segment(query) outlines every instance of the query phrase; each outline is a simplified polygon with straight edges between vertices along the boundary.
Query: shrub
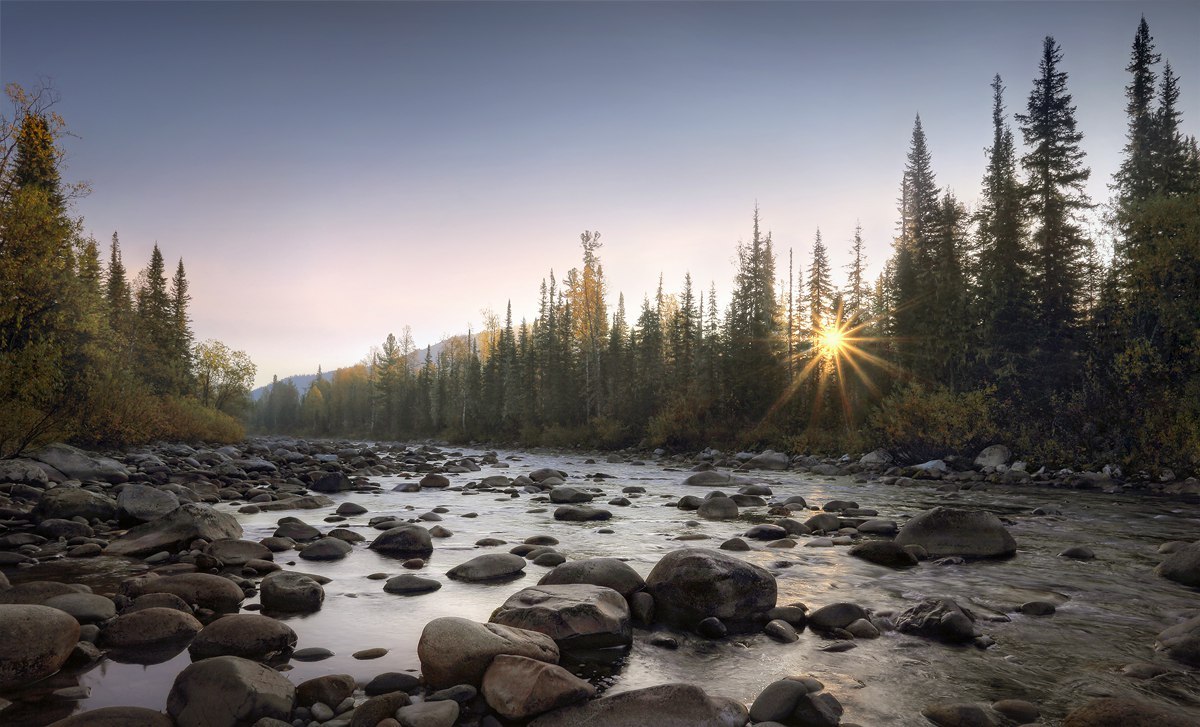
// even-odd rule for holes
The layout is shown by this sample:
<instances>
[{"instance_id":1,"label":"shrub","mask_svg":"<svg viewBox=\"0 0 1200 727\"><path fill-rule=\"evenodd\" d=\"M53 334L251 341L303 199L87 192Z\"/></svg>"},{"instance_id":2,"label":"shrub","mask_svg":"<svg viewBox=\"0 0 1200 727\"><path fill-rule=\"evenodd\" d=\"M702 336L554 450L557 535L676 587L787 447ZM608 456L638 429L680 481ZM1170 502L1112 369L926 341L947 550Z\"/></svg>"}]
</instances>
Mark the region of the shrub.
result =
<instances>
[{"instance_id":1,"label":"shrub","mask_svg":"<svg viewBox=\"0 0 1200 727\"><path fill-rule=\"evenodd\" d=\"M882 400L878 409L870 415L869 423L880 441L906 461L917 462L953 454L971 454L992 442L998 434L993 415L993 392L991 388L958 393L941 386L928 388L918 383L911 383L894 391Z\"/></svg>"}]
</instances>

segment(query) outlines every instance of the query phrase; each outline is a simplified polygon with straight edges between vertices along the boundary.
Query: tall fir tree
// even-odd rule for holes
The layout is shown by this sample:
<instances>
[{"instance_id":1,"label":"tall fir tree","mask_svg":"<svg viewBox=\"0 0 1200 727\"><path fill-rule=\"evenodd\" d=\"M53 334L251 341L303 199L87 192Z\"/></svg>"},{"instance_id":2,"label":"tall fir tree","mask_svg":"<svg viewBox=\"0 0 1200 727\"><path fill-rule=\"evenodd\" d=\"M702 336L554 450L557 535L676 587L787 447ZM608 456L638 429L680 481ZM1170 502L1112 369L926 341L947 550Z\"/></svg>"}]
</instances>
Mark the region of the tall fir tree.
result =
<instances>
[{"instance_id":1,"label":"tall fir tree","mask_svg":"<svg viewBox=\"0 0 1200 727\"><path fill-rule=\"evenodd\" d=\"M819 228L815 235L807 282L809 323L812 331L817 331L825 327L831 318L834 293L828 256Z\"/></svg>"}]
</instances>

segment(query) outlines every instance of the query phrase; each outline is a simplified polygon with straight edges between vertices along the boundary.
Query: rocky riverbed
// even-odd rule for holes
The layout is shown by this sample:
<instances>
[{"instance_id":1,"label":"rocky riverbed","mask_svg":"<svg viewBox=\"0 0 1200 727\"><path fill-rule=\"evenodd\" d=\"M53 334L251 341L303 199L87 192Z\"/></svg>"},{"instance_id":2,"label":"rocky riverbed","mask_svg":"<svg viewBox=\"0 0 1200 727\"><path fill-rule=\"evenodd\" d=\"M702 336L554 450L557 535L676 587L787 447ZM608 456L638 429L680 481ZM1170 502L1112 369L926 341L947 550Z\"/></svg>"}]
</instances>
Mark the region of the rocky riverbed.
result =
<instances>
[{"instance_id":1,"label":"rocky riverbed","mask_svg":"<svg viewBox=\"0 0 1200 727\"><path fill-rule=\"evenodd\" d=\"M1122 478L1119 472L1029 472L1000 447L975 459L894 468L884 452L832 461L762 452L728 457L709 451L690 457L492 452L429 446L373 445L274 439L218 449L165 445L103 456L56 445L0 466L0 724L11 725L393 725L852 725L1200 725L1200 494L1196 480Z\"/></svg>"}]
</instances>

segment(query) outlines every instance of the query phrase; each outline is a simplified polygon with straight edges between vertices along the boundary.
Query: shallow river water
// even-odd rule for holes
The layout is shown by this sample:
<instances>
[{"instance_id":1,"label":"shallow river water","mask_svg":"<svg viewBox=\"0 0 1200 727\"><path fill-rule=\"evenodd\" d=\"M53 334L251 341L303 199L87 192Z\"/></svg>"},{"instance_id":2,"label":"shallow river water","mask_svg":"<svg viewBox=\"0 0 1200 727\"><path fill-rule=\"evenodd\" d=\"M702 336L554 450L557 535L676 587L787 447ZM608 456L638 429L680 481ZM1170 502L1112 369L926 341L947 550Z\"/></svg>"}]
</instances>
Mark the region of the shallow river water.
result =
<instances>
[{"instance_id":1,"label":"shallow river water","mask_svg":"<svg viewBox=\"0 0 1200 727\"><path fill-rule=\"evenodd\" d=\"M766 685L789 674L817 676L845 707L844 721L868 725L928 725L919 712L930 701L983 702L1019 697L1041 706L1044 723L1055 724L1070 709L1096 696L1135 696L1180 707L1200 720L1200 675L1154 652L1154 634L1200 609L1200 593L1153 575L1160 542L1200 538L1200 505L1139 497L1039 488L990 487L947 494L931 485L905 488L790 472L756 472L746 476L770 486L777 499L801 494L812 507L834 499L852 500L896 521L939 504L987 508L1006 518L1020 549L1012 560L940 566L928 562L900 572L850 557L846 547L815 547L767 548L753 541L753 551L738 554L777 575L780 605L800 601L812 608L839 601L853 601L870 609L899 611L926 597L952 597L981 617L981 630L997 641L992 648L953 647L891 632L840 654L819 651L828 641L808 630L793 644L779 644L760 634L712 642L681 633L677 651L650 645L651 630L636 629L632 650L616 665L573 665L611 693L682 680L749 704ZM287 676L297 683L321 674L348 673L363 681L385 671L419 671L416 644L424 623L439 616L461 616L483 622L511 593L535 583L547 569L531 564L520 579L496 584L471 584L446 579L446 570L483 552L502 552L534 534L552 534L568 559L602 556L622 558L645 577L666 551L687 546L714 547L765 519L766 508L743 508L739 520L690 522L697 514L665 506L685 494L704 495L709 489L683 486L687 473L659 464L584 464L585 457L500 451L504 469L485 466L480 473L448 475L456 486L493 474L514 476L547 466L568 472L567 484L602 489L594 504L614 512L613 520L600 523L556 522L551 504L495 493L426 490L412 494L390 491L403 477L377 477L379 492L334 494L334 508L239 515L248 540L271 536L279 517L296 516L325 530L336 526L321 521L342 501L360 502L370 512L336 524L375 537L368 518L389 513L411 518L440 506L448 508L441 522L454 536L434 541L435 551L420 574L443 582L439 592L410 597L388 594L369 573L404 573L399 560L376 554L361 543L341 562L308 562L289 552L276 554L276 561L296 570L329 576L324 607L316 614L284 619L299 635L298 647L328 647L336 656L316 663L293 662ZM164 663L146 666L104 661L78 680L92 690L82 709L124 704L163 709L174 676L189 663L187 651ZM1120 671L1132 662L1156 662L1172 671L1153 680L1134 680ZM114 563L110 572L85 572L76 578L105 594L121 569ZM1015 613L1015 606L1035 599L1057 603L1057 613L1040 618ZM628 508L604 505L630 484L647 488ZM1084 562L1056 557L1071 544L1093 548L1097 559ZM383 658L358 662L350 654L374 646L390 650ZM20 580L63 577L46 564L21 575ZM473 543L487 536L509 541L498 548L477 548ZM1058 507L1063 517L1033 517L1035 507ZM684 533L703 533L709 540L675 541ZM613 476L602 480L583 479L598 472Z\"/></svg>"}]
</instances>

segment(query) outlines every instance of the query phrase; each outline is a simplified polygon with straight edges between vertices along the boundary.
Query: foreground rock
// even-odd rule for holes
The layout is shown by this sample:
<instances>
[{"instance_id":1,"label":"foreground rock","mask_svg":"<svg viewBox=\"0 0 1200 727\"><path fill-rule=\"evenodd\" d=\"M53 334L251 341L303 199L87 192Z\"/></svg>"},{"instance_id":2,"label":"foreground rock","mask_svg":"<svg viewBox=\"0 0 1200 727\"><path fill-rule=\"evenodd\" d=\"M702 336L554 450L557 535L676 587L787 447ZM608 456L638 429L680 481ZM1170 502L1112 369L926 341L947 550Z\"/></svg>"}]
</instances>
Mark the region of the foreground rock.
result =
<instances>
[{"instance_id":1,"label":"foreground rock","mask_svg":"<svg viewBox=\"0 0 1200 727\"><path fill-rule=\"evenodd\" d=\"M176 677L167 699L167 712L175 721L177 727L235 727L252 724L261 718L273 718L288 722L295 702L295 688L289 680L274 670L257 662L234 656L218 656L194 663L182 670Z\"/></svg>"},{"instance_id":2,"label":"foreground rock","mask_svg":"<svg viewBox=\"0 0 1200 727\"><path fill-rule=\"evenodd\" d=\"M960 643L970 641L979 635L976 629L974 616L951 599L927 599L901 613L896 620L896 627L900 632L918 635L948 643Z\"/></svg>"},{"instance_id":3,"label":"foreground rock","mask_svg":"<svg viewBox=\"0 0 1200 727\"><path fill-rule=\"evenodd\" d=\"M1159 565L1153 571L1160 576L1193 588L1200 588L1200 543L1192 543L1179 548L1172 553Z\"/></svg>"},{"instance_id":4,"label":"foreground rock","mask_svg":"<svg viewBox=\"0 0 1200 727\"><path fill-rule=\"evenodd\" d=\"M1138 700L1115 698L1103 698L1093 700L1069 713L1063 723L1064 727L1194 727L1196 723L1193 719L1173 710Z\"/></svg>"},{"instance_id":5,"label":"foreground rock","mask_svg":"<svg viewBox=\"0 0 1200 727\"><path fill-rule=\"evenodd\" d=\"M656 619L673 626L694 629L706 618L714 617L721 620L730 631L757 631L766 620L765 613L776 605L777 588L774 576L762 568L716 550L697 548L683 548L668 553L656 565L646 580L646 588L653 597Z\"/></svg>"},{"instance_id":6,"label":"foreground rock","mask_svg":"<svg viewBox=\"0 0 1200 727\"><path fill-rule=\"evenodd\" d=\"M265 610L275 612L309 613L320 610L325 597L323 587L307 574L284 571L277 571L266 576L262 581L260 588L260 602Z\"/></svg>"},{"instance_id":7,"label":"foreground rock","mask_svg":"<svg viewBox=\"0 0 1200 727\"><path fill-rule=\"evenodd\" d=\"M385 554L408 558L413 557L427 558L433 550L431 537L428 530L416 525L402 525L382 532L367 548Z\"/></svg>"},{"instance_id":8,"label":"foreground rock","mask_svg":"<svg viewBox=\"0 0 1200 727\"><path fill-rule=\"evenodd\" d=\"M958 556L969 558L995 558L1012 556L1016 551L1016 542L995 514L984 511L971 511L938 507L920 514L913 518L901 528L894 541L898 546L918 545L924 548L930 557Z\"/></svg>"},{"instance_id":9,"label":"foreground rock","mask_svg":"<svg viewBox=\"0 0 1200 727\"><path fill-rule=\"evenodd\" d=\"M128 531L124 536L109 544L105 551L107 555L126 556L148 556L162 551L177 552L198 538L213 541L223 539L240 539L243 533L241 526L233 515L217 511L207 505L198 503L186 503L161 518L138 526Z\"/></svg>"},{"instance_id":10,"label":"foreground rock","mask_svg":"<svg viewBox=\"0 0 1200 727\"><path fill-rule=\"evenodd\" d=\"M1194 667L1200 667L1200 615L1171 627L1158 634L1156 638L1156 646L1174 659Z\"/></svg>"},{"instance_id":11,"label":"foreground rock","mask_svg":"<svg viewBox=\"0 0 1200 727\"><path fill-rule=\"evenodd\" d=\"M516 593L492 614L490 622L546 634L562 649L590 649L629 645L632 641L632 630L629 605L621 594L609 588L584 584L538 586L524 589Z\"/></svg>"},{"instance_id":12,"label":"foreground rock","mask_svg":"<svg viewBox=\"0 0 1200 727\"><path fill-rule=\"evenodd\" d=\"M743 727L749 718L746 708L735 701L719 697L710 697L701 688L688 684L665 684L605 697L582 704L560 709L537 718L530 723L528 727L645 727L650 724L656 727Z\"/></svg>"},{"instance_id":13,"label":"foreground rock","mask_svg":"<svg viewBox=\"0 0 1200 727\"><path fill-rule=\"evenodd\" d=\"M29 455L30 458L48 465L68 478L82 481L95 480L111 483L121 483L129 481L129 473L125 466L112 459L92 456L84 451L62 443L48 445Z\"/></svg>"},{"instance_id":14,"label":"foreground rock","mask_svg":"<svg viewBox=\"0 0 1200 727\"><path fill-rule=\"evenodd\" d=\"M614 558L591 558L564 563L552 569L539 581L539 585L587 584L611 588L626 598L645 587L645 581L634 569L621 560Z\"/></svg>"},{"instance_id":15,"label":"foreground rock","mask_svg":"<svg viewBox=\"0 0 1200 727\"><path fill-rule=\"evenodd\" d=\"M200 622L190 613L167 607L149 607L123 614L106 626L101 635L101 642L104 646L120 651L129 652L179 644L179 649L202 629Z\"/></svg>"},{"instance_id":16,"label":"foreground rock","mask_svg":"<svg viewBox=\"0 0 1200 727\"><path fill-rule=\"evenodd\" d=\"M0 605L0 689L7 689L31 683L57 672L66 661L79 639L80 626L76 619L61 610L41 605L6 605Z\"/></svg>"},{"instance_id":17,"label":"foreground rock","mask_svg":"<svg viewBox=\"0 0 1200 727\"><path fill-rule=\"evenodd\" d=\"M526 558L508 553L491 553L478 556L451 569L446 573L449 578L472 582L492 580L515 577L521 575L527 564Z\"/></svg>"},{"instance_id":18,"label":"foreground rock","mask_svg":"<svg viewBox=\"0 0 1200 727\"><path fill-rule=\"evenodd\" d=\"M514 720L525 720L541 714L594 696L596 691L589 683L575 676L559 666L520 656L497 655L483 676L482 693L489 706L504 717Z\"/></svg>"},{"instance_id":19,"label":"foreground rock","mask_svg":"<svg viewBox=\"0 0 1200 727\"><path fill-rule=\"evenodd\" d=\"M124 594L134 598L151 593L168 593L176 595L183 599L186 603L224 613L236 612L245 595L233 581L216 575L203 573L185 573L171 576L148 576L129 580L123 583L121 589Z\"/></svg>"},{"instance_id":20,"label":"foreground rock","mask_svg":"<svg viewBox=\"0 0 1200 727\"><path fill-rule=\"evenodd\" d=\"M805 727L837 727L844 709L835 697L822 691L823 685L815 679L806 678L783 679L770 684L755 700L749 711L750 718L756 722L775 722L787 725L801 725Z\"/></svg>"},{"instance_id":21,"label":"foreground rock","mask_svg":"<svg viewBox=\"0 0 1200 727\"><path fill-rule=\"evenodd\" d=\"M419 640L417 649L425 682L432 688L439 689L461 684L480 685L484 674L494 658L501 654L521 656L549 663L558 663L559 651L553 640L544 634L496 624L482 624L458 617L443 617L431 621L425 625Z\"/></svg>"},{"instance_id":22,"label":"foreground rock","mask_svg":"<svg viewBox=\"0 0 1200 727\"><path fill-rule=\"evenodd\" d=\"M207 626L194 638L189 647L189 651L194 661L219 656L234 656L263 661L269 661L289 654L295 647L297 636L293 630L281 621L257 614L232 614L218 619Z\"/></svg>"}]
</instances>

